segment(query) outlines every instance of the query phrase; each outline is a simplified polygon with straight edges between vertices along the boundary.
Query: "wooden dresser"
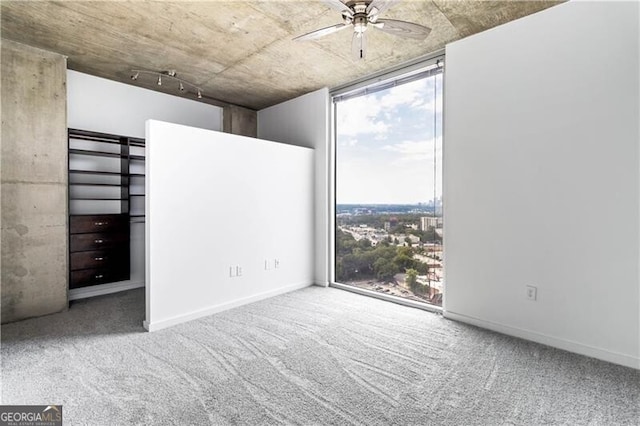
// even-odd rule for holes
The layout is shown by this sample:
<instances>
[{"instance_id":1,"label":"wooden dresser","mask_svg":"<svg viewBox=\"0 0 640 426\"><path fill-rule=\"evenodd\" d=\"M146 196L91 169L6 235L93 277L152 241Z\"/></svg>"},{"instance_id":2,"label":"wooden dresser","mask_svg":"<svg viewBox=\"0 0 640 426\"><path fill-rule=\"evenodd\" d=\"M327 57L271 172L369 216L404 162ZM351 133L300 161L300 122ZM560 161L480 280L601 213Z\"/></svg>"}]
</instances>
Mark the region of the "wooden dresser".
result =
<instances>
[{"instance_id":1,"label":"wooden dresser","mask_svg":"<svg viewBox=\"0 0 640 426\"><path fill-rule=\"evenodd\" d=\"M70 215L70 287L71 289L118 281L128 280L130 276L130 265L129 214L76 215Z\"/></svg>"}]
</instances>

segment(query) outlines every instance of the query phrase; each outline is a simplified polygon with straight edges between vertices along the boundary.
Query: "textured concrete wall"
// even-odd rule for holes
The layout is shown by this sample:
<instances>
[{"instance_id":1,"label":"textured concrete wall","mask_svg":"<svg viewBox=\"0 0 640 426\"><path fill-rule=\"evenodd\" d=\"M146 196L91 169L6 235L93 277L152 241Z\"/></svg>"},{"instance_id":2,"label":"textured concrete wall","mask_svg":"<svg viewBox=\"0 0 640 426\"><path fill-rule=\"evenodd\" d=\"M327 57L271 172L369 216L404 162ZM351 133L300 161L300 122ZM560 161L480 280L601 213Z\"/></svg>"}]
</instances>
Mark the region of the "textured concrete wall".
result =
<instances>
[{"instance_id":1,"label":"textured concrete wall","mask_svg":"<svg viewBox=\"0 0 640 426\"><path fill-rule=\"evenodd\" d=\"M257 112L253 110L233 105L224 107L223 114L223 131L229 133L245 136L253 137L257 137Z\"/></svg>"},{"instance_id":2,"label":"textured concrete wall","mask_svg":"<svg viewBox=\"0 0 640 426\"><path fill-rule=\"evenodd\" d=\"M67 156L66 121L66 60L63 56L5 40L1 40L1 116L2 120L1 141L1 319L2 323L61 311L67 308L68 269L67 263Z\"/></svg>"}]
</instances>

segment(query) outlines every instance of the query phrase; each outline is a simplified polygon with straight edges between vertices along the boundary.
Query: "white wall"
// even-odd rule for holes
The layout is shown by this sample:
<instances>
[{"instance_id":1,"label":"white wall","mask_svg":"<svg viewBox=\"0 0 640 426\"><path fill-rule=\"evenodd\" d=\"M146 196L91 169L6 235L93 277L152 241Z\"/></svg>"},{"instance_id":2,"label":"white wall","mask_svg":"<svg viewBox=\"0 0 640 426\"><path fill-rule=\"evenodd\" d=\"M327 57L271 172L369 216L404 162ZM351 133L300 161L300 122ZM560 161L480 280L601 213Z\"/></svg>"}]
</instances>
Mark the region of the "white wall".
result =
<instances>
[{"instance_id":1,"label":"white wall","mask_svg":"<svg viewBox=\"0 0 640 426\"><path fill-rule=\"evenodd\" d=\"M222 108L183 98L153 91L73 71L67 69L67 107L68 127L73 128L139 138L145 138L145 123L147 119L155 119L212 130L222 130ZM131 279L129 284L112 286L108 284L99 286L98 290L88 289L73 290L77 294L95 295L108 290L126 288L131 284L140 286L144 283L144 239L144 223L137 219L131 225ZM138 213L144 209L144 202L131 206ZM134 164L135 172L145 172L140 164Z\"/></svg>"},{"instance_id":2,"label":"white wall","mask_svg":"<svg viewBox=\"0 0 640 426\"><path fill-rule=\"evenodd\" d=\"M446 279L445 310L448 317L640 369L639 238L639 177L639 15L637 2L569 2L448 45L445 84L445 227ZM534 302L525 299L525 284L538 286L538 300Z\"/></svg>"},{"instance_id":3,"label":"white wall","mask_svg":"<svg viewBox=\"0 0 640 426\"><path fill-rule=\"evenodd\" d=\"M330 235L329 224L333 202L330 198L329 146L330 134L330 99L328 89L324 88L289 101L258 111L258 138L313 148L315 152L315 231L314 235L315 271L314 277L317 285L327 286L329 281L329 254Z\"/></svg>"},{"instance_id":4,"label":"white wall","mask_svg":"<svg viewBox=\"0 0 640 426\"><path fill-rule=\"evenodd\" d=\"M147 129L146 223L147 247L147 313L145 327L151 331L312 284L313 280L313 153L311 149L150 120ZM231 277L230 270L236 275L235 266L242 269L241 276Z\"/></svg>"},{"instance_id":5,"label":"white wall","mask_svg":"<svg viewBox=\"0 0 640 426\"><path fill-rule=\"evenodd\" d=\"M68 127L140 138L145 138L145 122L148 118L212 130L222 130L222 108L195 101L105 79L70 70L67 70Z\"/></svg>"}]
</instances>

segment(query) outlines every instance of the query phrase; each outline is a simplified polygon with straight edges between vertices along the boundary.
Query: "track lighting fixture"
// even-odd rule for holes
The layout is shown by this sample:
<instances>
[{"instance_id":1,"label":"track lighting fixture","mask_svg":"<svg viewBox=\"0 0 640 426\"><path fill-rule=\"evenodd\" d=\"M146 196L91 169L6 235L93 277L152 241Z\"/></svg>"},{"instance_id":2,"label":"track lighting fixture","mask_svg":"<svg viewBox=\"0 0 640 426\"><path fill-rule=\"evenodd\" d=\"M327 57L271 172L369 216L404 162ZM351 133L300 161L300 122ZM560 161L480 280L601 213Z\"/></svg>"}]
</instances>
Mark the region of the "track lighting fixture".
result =
<instances>
[{"instance_id":1,"label":"track lighting fixture","mask_svg":"<svg viewBox=\"0 0 640 426\"><path fill-rule=\"evenodd\" d=\"M168 78L168 82L174 81L178 81L178 89L180 92L193 93L201 100L203 96L202 91L198 86L183 79L178 77L175 70L160 71L142 70L135 70L131 70L131 79L134 81L138 80L139 76L143 74L149 75L153 77L157 77L157 85L162 87L164 77L166 82Z\"/></svg>"}]
</instances>

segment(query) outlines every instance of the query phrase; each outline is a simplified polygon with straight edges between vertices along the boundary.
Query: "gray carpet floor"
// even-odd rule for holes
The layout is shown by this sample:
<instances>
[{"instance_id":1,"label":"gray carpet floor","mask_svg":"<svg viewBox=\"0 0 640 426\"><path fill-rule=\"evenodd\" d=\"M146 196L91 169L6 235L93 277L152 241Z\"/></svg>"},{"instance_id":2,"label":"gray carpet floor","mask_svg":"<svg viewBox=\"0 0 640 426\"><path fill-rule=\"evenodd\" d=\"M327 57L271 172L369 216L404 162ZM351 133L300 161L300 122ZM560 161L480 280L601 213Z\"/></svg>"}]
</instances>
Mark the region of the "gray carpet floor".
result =
<instances>
[{"instance_id":1,"label":"gray carpet floor","mask_svg":"<svg viewBox=\"0 0 640 426\"><path fill-rule=\"evenodd\" d=\"M640 425L640 372L450 321L435 314L329 288L311 287L153 333L143 331L144 293L140 290L75 302L68 312L2 326L2 404L62 404L66 425L205 425L210 424L393 425Z\"/></svg>"}]
</instances>

